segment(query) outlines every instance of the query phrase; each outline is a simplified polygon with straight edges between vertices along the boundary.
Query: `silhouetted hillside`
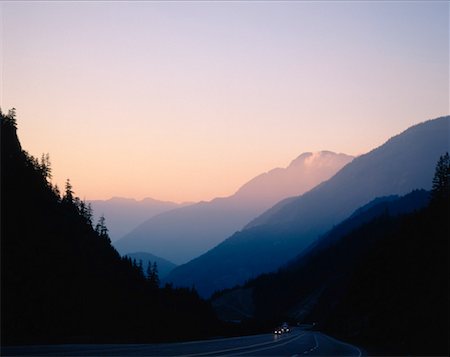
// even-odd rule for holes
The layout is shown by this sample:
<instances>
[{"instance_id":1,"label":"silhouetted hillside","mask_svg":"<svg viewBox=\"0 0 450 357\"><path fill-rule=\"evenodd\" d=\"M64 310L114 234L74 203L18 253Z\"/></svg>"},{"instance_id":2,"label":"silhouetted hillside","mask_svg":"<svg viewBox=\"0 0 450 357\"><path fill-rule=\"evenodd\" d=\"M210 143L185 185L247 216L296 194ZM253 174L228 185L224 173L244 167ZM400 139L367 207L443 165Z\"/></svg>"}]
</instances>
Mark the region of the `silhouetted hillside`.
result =
<instances>
[{"instance_id":1,"label":"silhouetted hillside","mask_svg":"<svg viewBox=\"0 0 450 357\"><path fill-rule=\"evenodd\" d=\"M189 289L157 288L153 281L147 281L137 263L121 257L111 245L104 222L100 221L93 227L92 212L84 202L75 197L69 180L62 197L57 188L50 183L51 169L48 157L44 156L40 162L22 150L16 132L15 112L11 111L8 115L1 114L1 326L2 344L71 342L156 341L209 336L214 333L216 322L213 312L207 303L199 299L197 294Z\"/></svg>"},{"instance_id":2,"label":"silhouetted hillside","mask_svg":"<svg viewBox=\"0 0 450 357\"><path fill-rule=\"evenodd\" d=\"M240 290L242 296L247 296L250 289L252 298L246 300L246 306L241 306L235 310L254 311L251 315L245 315L239 316L233 313L233 319L254 318L261 320L280 320L284 318L292 318L303 320L329 283L334 280L343 286L349 277L348 272L354 271L357 260L366 252L372 248L373 242L368 238L356 240L352 238L356 232L363 230L372 231L389 218L423 208L429 203L429 191L419 190L402 197L392 196L378 198L358 209L347 219L336 226L312 244L294 259L284 266L277 273L265 274L249 282L243 286L227 291L216 293L213 299L214 307L221 317L227 320L232 319L224 313L223 308L233 311L228 295L236 301L240 300L235 298Z\"/></svg>"},{"instance_id":3,"label":"silhouetted hillside","mask_svg":"<svg viewBox=\"0 0 450 357\"><path fill-rule=\"evenodd\" d=\"M448 355L449 327L448 315L449 291L449 205L450 161L447 156L446 180L446 193L437 195L434 185L431 203L427 192L417 191L400 198L388 197L376 200L358 210L348 219L338 225L287 266L275 273L267 274L249 282L244 286L218 294L213 299L216 310L223 315L238 308L252 313L251 317L261 324L284 320L316 323L319 329L366 347L371 354L396 355ZM237 318L247 318L250 316L242 315Z\"/></svg>"},{"instance_id":4,"label":"silhouetted hillside","mask_svg":"<svg viewBox=\"0 0 450 357\"><path fill-rule=\"evenodd\" d=\"M416 213L393 220L382 226L376 237L378 242L364 257L351 276L347 288L334 303L332 309L322 310L324 303L332 301L333 295L324 296L311 314L311 318L323 320L322 328L338 336L366 346L373 354L432 355L447 356L449 352L449 241L450 234L449 225L450 212L449 207L450 200L447 195L447 200Z\"/></svg>"},{"instance_id":5,"label":"silhouetted hillside","mask_svg":"<svg viewBox=\"0 0 450 357\"><path fill-rule=\"evenodd\" d=\"M375 353L386 354L431 355L449 355L450 330L449 325L449 286L450 192L450 157L448 152L439 159L434 176L430 205L424 210L398 218L395 225L386 228L375 248L370 251L351 277L349 287L324 320L323 327L339 335L370 347ZM313 313L318 315L318 310Z\"/></svg>"},{"instance_id":6,"label":"silhouetted hillside","mask_svg":"<svg viewBox=\"0 0 450 357\"><path fill-rule=\"evenodd\" d=\"M277 273L269 274L256 279L247 285L254 287L255 316L260 316L266 318L281 318L286 315L302 320L308 316L311 310L326 293L334 296L331 305L326 304L322 311L336 303L339 290L344 290L350 277L364 258L382 238L385 231L397 222L400 214L414 211L425 207L429 201L429 193L425 191L415 191L401 198L388 197L377 199L357 211L318 240ZM333 290L333 294L327 293Z\"/></svg>"},{"instance_id":7,"label":"silhouetted hillside","mask_svg":"<svg viewBox=\"0 0 450 357\"><path fill-rule=\"evenodd\" d=\"M301 196L287 199L279 203L248 224L245 228L206 253L186 264L179 266L170 273L167 280L178 286L196 286L200 294L207 296L217 290L240 284L263 273L273 271L293 258L328 230L350 215L353 211L377 197L395 194L403 195L415 189L430 189L435 162L443 153L449 150L448 138L450 117L446 116L419 124L390 139L386 143L366 154L356 158L331 178Z\"/></svg>"}]
</instances>

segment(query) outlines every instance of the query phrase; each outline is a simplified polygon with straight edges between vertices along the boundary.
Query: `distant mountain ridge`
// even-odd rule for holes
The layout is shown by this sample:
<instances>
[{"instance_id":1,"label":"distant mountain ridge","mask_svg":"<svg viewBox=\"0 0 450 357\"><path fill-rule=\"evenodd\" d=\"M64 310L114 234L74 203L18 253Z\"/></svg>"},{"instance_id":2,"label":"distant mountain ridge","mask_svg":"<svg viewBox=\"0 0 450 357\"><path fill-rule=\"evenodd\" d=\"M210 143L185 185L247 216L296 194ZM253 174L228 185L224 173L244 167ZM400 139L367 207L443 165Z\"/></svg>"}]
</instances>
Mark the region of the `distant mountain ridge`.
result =
<instances>
[{"instance_id":1,"label":"distant mountain ridge","mask_svg":"<svg viewBox=\"0 0 450 357\"><path fill-rule=\"evenodd\" d=\"M207 251L241 228L249 221L280 200L289 196L301 194L327 179L354 158L344 154L337 154L327 151L316 153L304 153L291 162L287 168L277 168L256 177L245 184L232 196L214 199L208 202L203 202L173 210L154 216L114 243L115 248L123 255L129 252L142 251L149 252L177 263L183 263Z\"/></svg>"},{"instance_id":2,"label":"distant mountain ridge","mask_svg":"<svg viewBox=\"0 0 450 357\"><path fill-rule=\"evenodd\" d=\"M96 222L102 214L105 216L108 229L111 240L115 241L149 218L164 212L187 205L188 203L179 204L167 201L162 201L151 198L145 198L141 200L137 200L129 198L115 197L105 200L92 200L87 202L91 203L94 213L94 221Z\"/></svg>"},{"instance_id":3,"label":"distant mountain ridge","mask_svg":"<svg viewBox=\"0 0 450 357\"><path fill-rule=\"evenodd\" d=\"M298 254L322 234L349 215L357 208L369 202L376 197L396 194L403 195L415 189L431 189L430 179L433 175L435 162L449 147L449 124L450 116L445 116L416 125L395 136L379 147L364 155L357 157L327 181L298 197L292 197L280 202L246 225L242 231L236 233L208 252L186 264L179 266L170 273L166 280L180 286L195 286L203 296L207 296L216 290L234 286L262 273L273 271Z\"/></svg>"}]
</instances>

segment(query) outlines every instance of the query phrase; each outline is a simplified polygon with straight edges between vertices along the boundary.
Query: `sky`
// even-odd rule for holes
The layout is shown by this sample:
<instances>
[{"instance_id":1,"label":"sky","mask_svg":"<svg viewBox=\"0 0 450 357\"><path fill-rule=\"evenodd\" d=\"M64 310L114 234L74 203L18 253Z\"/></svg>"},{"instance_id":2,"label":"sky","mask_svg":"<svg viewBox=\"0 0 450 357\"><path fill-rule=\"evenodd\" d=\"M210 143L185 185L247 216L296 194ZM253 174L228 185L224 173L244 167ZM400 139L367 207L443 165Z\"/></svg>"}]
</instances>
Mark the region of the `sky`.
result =
<instances>
[{"instance_id":1,"label":"sky","mask_svg":"<svg viewBox=\"0 0 450 357\"><path fill-rule=\"evenodd\" d=\"M326 150L358 155L369 151L410 126L426 120L449 114L449 2L337 2L251 1L91 2L15 2L1 1L0 6L0 106L4 112L16 107L19 133L23 148L36 157L49 152L53 169L53 181L61 186L70 177L76 194L85 199L105 199L116 196L140 199L147 197L178 202L207 200L232 194L249 179L275 167L283 167L303 152Z\"/></svg>"}]
</instances>

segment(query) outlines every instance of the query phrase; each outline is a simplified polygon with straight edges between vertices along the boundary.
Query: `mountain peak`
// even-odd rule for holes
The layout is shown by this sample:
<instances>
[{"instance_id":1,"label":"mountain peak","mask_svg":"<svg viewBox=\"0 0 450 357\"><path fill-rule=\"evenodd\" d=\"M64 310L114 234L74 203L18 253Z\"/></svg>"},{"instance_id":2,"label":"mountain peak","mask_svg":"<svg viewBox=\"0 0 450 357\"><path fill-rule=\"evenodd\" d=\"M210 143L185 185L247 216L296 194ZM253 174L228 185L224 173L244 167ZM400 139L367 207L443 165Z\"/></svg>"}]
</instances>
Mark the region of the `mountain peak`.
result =
<instances>
[{"instance_id":1,"label":"mountain peak","mask_svg":"<svg viewBox=\"0 0 450 357\"><path fill-rule=\"evenodd\" d=\"M248 197L259 203L267 201L274 204L282 199L293 196L298 196L331 177L344 166L354 159L351 155L339 154L329 151L324 151L314 152L304 152L291 162L287 168L277 168L257 176L242 186L235 195L239 197Z\"/></svg>"},{"instance_id":2,"label":"mountain peak","mask_svg":"<svg viewBox=\"0 0 450 357\"><path fill-rule=\"evenodd\" d=\"M305 152L299 155L296 159L292 160L287 169L301 165L302 166L311 166L319 164L331 164L335 160L341 160L350 161L354 158L352 156L340 153L336 153L331 151L325 150L314 152Z\"/></svg>"}]
</instances>

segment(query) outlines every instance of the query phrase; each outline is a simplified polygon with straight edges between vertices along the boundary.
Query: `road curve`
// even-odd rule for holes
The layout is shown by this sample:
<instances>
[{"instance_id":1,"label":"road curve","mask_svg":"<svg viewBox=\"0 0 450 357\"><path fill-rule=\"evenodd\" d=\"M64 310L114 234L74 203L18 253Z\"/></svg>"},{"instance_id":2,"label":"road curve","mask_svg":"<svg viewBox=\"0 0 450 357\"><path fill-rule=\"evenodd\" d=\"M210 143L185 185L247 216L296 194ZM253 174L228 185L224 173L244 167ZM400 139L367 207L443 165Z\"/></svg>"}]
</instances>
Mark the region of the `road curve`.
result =
<instances>
[{"instance_id":1,"label":"road curve","mask_svg":"<svg viewBox=\"0 0 450 357\"><path fill-rule=\"evenodd\" d=\"M85 345L62 345L2 347L1 356L127 356L178 356L189 357L212 356L358 356L362 356L362 352L359 348L337 340L319 332L294 328L292 332L280 336L269 334L189 342L164 344L121 344Z\"/></svg>"}]
</instances>

